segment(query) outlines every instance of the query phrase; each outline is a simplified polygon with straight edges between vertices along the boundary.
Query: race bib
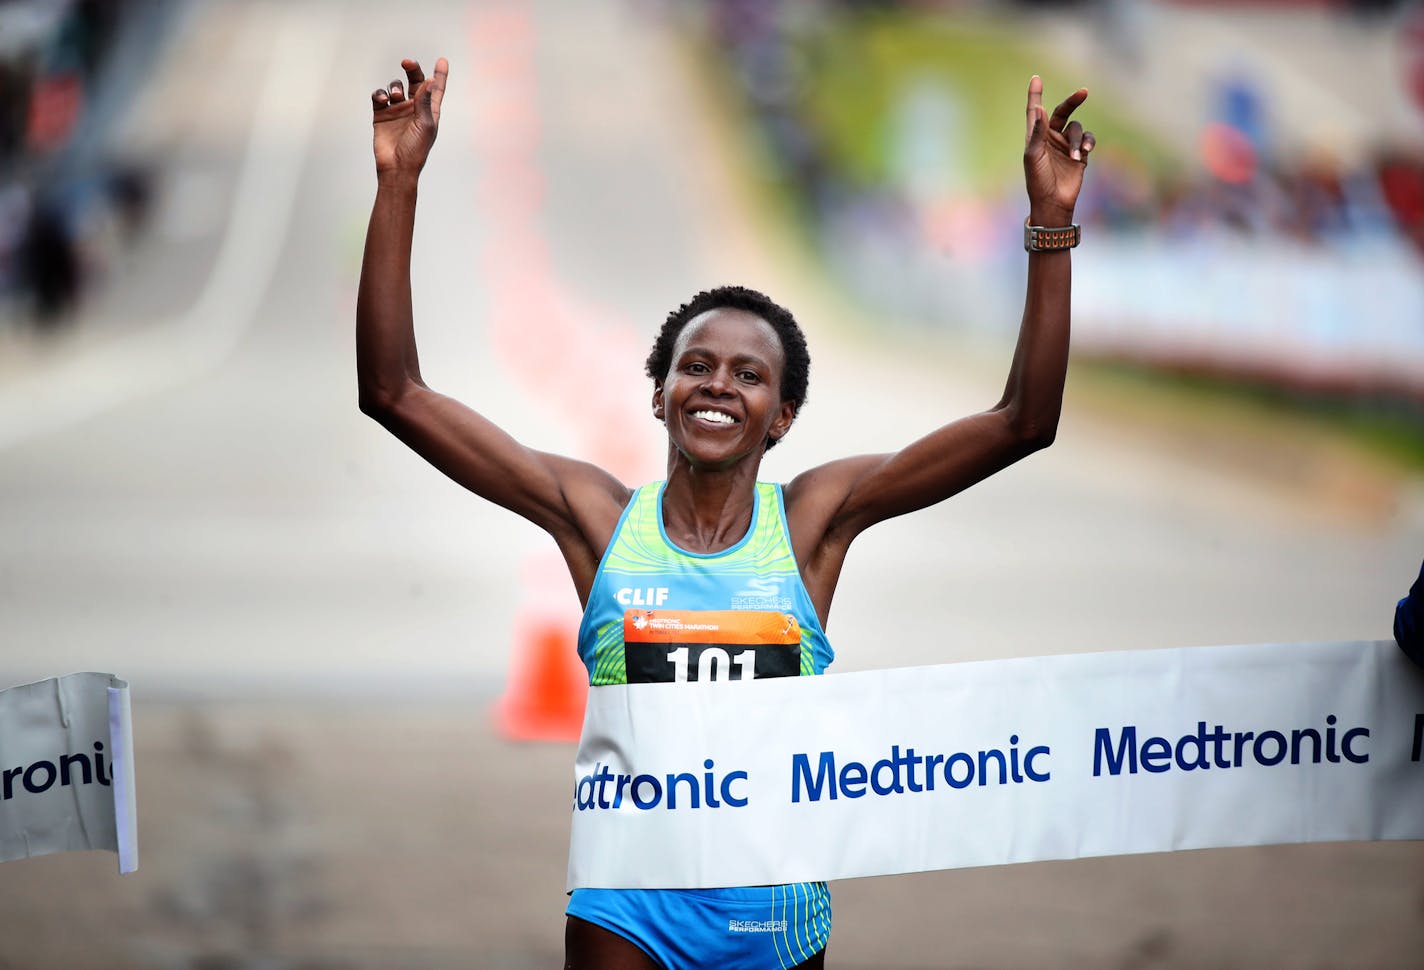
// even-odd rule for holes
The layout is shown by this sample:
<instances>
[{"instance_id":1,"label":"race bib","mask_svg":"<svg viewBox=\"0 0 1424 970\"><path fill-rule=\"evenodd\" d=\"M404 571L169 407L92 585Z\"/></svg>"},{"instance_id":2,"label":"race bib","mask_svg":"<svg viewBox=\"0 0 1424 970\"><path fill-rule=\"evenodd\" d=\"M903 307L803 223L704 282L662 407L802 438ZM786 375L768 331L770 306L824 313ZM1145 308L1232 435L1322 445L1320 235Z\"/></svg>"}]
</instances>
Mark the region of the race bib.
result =
<instances>
[{"instance_id":1,"label":"race bib","mask_svg":"<svg viewBox=\"0 0 1424 970\"><path fill-rule=\"evenodd\" d=\"M795 617L787 613L764 611L688 611L631 609L623 615L627 683L730 681L798 676L800 672L801 629Z\"/></svg>"}]
</instances>

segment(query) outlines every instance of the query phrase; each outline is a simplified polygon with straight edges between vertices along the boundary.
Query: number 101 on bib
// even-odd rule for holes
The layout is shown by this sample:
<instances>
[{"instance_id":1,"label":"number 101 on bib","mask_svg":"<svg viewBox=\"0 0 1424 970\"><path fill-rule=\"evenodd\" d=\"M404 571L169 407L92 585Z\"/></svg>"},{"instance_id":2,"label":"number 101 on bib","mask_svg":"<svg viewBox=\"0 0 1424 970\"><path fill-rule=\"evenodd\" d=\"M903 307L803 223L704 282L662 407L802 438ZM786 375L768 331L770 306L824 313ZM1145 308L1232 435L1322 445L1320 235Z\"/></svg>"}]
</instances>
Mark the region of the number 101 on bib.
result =
<instances>
[{"instance_id":1,"label":"number 101 on bib","mask_svg":"<svg viewBox=\"0 0 1424 970\"><path fill-rule=\"evenodd\" d=\"M628 610L623 617L627 683L747 680L800 675L801 631L795 617L787 613L755 611L670 611Z\"/></svg>"}]
</instances>

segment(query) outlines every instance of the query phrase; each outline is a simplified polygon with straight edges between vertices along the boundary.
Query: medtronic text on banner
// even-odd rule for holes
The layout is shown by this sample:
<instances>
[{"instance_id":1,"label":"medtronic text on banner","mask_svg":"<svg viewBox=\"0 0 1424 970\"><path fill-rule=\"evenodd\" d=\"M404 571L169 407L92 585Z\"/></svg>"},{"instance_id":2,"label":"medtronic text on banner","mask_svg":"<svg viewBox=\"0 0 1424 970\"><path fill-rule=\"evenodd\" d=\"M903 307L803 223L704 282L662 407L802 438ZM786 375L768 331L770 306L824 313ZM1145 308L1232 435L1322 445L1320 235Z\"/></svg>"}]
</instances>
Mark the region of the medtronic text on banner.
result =
<instances>
[{"instance_id":1,"label":"medtronic text on banner","mask_svg":"<svg viewBox=\"0 0 1424 970\"><path fill-rule=\"evenodd\" d=\"M121 873L138 868L131 719L128 684L107 673L78 673L0 691L0 861L82 849L108 849L118 853Z\"/></svg>"},{"instance_id":2,"label":"medtronic text on banner","mask_svg":"<svg viewBox=\"0 0 1424 970\"><path fill-rule=\"evenodd\" d=\"M1240 646L1045 657L803 678L604 686L592 691L575 776L569 886L666 888L756 885L1084 856L1281 842L1424 838L1424 671L1408 663L1392 642Z\"/></svg>"}]
</instances>

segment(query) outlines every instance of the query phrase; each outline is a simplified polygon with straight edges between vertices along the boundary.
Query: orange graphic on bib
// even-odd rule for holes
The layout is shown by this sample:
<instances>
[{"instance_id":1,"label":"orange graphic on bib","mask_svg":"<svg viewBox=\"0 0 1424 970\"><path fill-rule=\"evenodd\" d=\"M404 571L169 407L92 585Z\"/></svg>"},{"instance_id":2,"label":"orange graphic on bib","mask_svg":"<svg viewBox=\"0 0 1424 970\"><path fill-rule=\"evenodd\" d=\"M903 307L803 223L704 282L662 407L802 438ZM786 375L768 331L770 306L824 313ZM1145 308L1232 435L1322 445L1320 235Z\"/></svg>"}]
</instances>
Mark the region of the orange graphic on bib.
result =
<instances>
[{"instance_id":1,"label":"orange graphic on bib","mask_svg":"<svg viewBox=\"0 0 1424 970\"><path fill-rule=\"evenodd\" d=\"M629 610L624 613L624 643L655 643L766 644L790 645L801 643L801 631L796 618L790 614L765 611L709 611Z\"/></svg>"},{"instance_id":2,"label":"orange graphic on bib","mask_svg":"<svg viewBox=\"0 0 1424 970\"><path fill-rule=\"evenodd\" d=\"M758 680L770 677L797 677L801 672L801 626L791 614L742 610L627 610L623 615L623 658L625 679L631 684L721 680Z\"/></svg>"}]
</instances>

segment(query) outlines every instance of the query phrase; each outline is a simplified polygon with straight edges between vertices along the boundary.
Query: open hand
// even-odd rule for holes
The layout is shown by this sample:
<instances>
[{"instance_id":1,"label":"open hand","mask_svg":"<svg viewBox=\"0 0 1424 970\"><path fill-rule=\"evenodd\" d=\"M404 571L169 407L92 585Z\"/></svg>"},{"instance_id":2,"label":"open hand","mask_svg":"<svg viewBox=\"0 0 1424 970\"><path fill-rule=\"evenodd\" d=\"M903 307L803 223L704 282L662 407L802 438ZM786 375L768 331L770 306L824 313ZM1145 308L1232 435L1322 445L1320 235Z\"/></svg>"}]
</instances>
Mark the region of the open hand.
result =
<instances>
[{"instance_id":1,"label":"open hand","mask_svg":"<svg viewBox=\"0 0 1424 970\"><path fill-rule=\"evenodd\" d=\"M1080 88L1059 104L1049 117L1042 103L1042 80L1036 75L1031 78L1028 89L1026 137L1024 155L1024 168L1030 204L1030 220L1034 225L1065 226L1071 223L1088 156L1096 144L1093 134L1084 130L1079 122L1069 120L1073 111L1087 99L1087 88Z\"/></svg>"},{"instance_id":2,"label":"open hand","mask_svg":"<svg viewBox=\"0 0 1424 970\"><path fill-rule=\"evenodd\" d=\"M372 93L374 151L378 178L393 177L415 178L423 167L437 135L440 112L448 71L448 61L442 57L436 61L432 78L426 79L418 62L408 58L401 62L407 80L394 79L387 88L379 88Z\"/></svg>"}]
</instances>

